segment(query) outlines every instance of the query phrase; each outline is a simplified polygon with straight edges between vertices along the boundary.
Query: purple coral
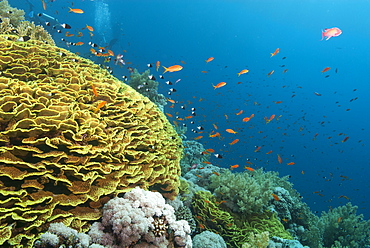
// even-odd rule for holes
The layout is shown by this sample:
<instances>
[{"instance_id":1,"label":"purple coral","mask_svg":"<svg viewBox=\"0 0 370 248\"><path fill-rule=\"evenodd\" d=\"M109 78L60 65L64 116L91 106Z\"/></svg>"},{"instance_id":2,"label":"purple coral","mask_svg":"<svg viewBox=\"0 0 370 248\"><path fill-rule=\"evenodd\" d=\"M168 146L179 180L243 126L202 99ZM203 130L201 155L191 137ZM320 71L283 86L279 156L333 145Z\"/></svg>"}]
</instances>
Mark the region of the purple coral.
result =
<instances>
[{"instance_id":1,"label":"purple coral","mask_svg":"<svg viewBox=\"0 0 370 248\"><path fill-rule=\"evenodd\" d=\"M125 194L124 198L115 198L111 200L104 206L102 222L95 222L91 227L89 234L94 242L113 248L129 246L135 244L139 244L142 246L144 242L155 247L165 247L169 244L168 233L168 229L173 231L175 238L176 245L189 248L192 247L190 235L190 227L185 220L177 221L175 216L173 207L165 203L164 199L160 193L147 191L136 187L132 191Z\"/></svg>"}]
</instances>

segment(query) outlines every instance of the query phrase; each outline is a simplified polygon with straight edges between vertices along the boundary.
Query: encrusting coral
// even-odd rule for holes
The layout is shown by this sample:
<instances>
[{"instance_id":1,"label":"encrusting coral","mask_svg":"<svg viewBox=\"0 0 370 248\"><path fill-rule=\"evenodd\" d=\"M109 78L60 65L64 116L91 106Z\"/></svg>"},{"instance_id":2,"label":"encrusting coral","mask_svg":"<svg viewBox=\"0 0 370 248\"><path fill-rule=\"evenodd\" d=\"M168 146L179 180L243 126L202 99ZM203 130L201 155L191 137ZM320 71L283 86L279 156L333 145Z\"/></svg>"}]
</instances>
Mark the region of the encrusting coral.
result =
<instances>
[{"instance_id":1,"label":"encrusting coral","mask_svg":"<svg viewBox=\"0 0 370 248\"><path fill-rule=\"evenodd\" d=\"M91 222L102 217L99 208L113 196L129 191L136 186L158 191L168 198L174 198L178 192L180 169L179 163L182 154L181 141L170 123L156 105L128 86L119 81L97 65L66 50L31 39L27 42L13 41L0 35L0 230L0 244L4 247L14 246L29 247L41 232L45 232L50 222L61 222L81 232L88 229ZM98 90L94 95L93 87Z\"/></svg>"}]
</instances>

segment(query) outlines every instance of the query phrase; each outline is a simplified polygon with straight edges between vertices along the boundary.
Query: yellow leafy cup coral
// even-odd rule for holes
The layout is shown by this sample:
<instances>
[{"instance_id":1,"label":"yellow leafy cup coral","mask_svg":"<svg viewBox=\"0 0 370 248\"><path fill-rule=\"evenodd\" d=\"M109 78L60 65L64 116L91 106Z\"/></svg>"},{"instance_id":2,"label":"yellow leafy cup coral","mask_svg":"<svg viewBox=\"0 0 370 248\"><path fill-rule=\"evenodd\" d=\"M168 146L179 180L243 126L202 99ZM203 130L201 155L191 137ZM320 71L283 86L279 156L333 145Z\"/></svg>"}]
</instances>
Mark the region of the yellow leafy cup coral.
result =
<instances>
[{"instance_id":1,"label":"yellow leafy cup coral","mask_svg":"<svg viewBox=\"0 0 370 248\"><path fill-rule=\"evenodd\" d=\"M50 222L61 222L80 231L88 230L89 221L100 219L101 215L99 208L111 197L129 191L136 186L161 192L165 197L174 198L178 192L180 170L179 163L182 152L180 139L162 112L148 99L115 78L97 65L66 50L34 40L21 42L0 35L0 224L0 246L5 247L29 247L41 232L46 231ZM93 87L97 90L98 94L94 94ZM100 105L105 100L105 106Z\"/></svg>"}]
</instances>

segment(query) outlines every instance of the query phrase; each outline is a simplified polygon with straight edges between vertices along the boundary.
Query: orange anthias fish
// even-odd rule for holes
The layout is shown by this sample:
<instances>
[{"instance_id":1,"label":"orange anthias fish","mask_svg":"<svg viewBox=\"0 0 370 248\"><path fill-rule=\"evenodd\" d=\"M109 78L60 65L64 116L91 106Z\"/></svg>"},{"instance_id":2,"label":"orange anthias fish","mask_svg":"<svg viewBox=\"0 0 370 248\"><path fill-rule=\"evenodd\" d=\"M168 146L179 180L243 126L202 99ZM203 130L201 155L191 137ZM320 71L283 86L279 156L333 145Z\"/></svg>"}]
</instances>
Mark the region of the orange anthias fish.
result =
<instances>
[{"instance_id":1,"label":"orange anthias fish","mask_svg":"<svg viewBox=\"0 0 370 248\"><path fill-rule=\"evenodd\" d=\"M245 69L243 70L241 70L238 74L237 72L239 78L240 74L241 75L249 72L249 70Z\"/></svg>"},{"instance_id":2,"label":"orange anthias fish","mask_svg":"<svg viewBox=\"0 0 370 248\"><path fill-rule=\"evenodd\" d=\"M233 145L237 143L238 141L239 143L239 139L237 139L233 140L230 144L229 142L229 145Z\"/></svg>"},{"instance_id":3,"label":"orange anthias fish","mask_svg":"<svg viewBox=\"0 0 370 248\"><path fill-rule=\"evenodd\" d=\"M279 53L280 49L278 47L272 54L271 52L271 57L272 57Z\"/></svg>"},{"instance_id":4,"label":"orange anthias fish","mask_svg":"<svg viewBox=\"0 0 370 248\"><path fill-rule=\"evenodd\" d=\"M238 133L233 130L231 129L226 129L226 132L233 134L234 134Z\"/></svg>"},{"instance_id":5,"label":"orange anthias fish","mask_svg":"<svg viewBox=\"0 0 370 248\"><path fill-rule=\"evenodd\" d=\"M328 71L332 68L329 67L324 68L321 72L323 73Z\"/></svg>"},{"instance_id":6,"label":"orange anthias fish","mask_svg":"<svg viewBox=\"0 0 370 248\"><path fill-rule=\"evenodd\" d=\"M221 82L216 85L212 85L214 88L215 89L222 87L226 85L226 82Z\"/></svg>"},{"instance_id":7,"label":"orange anthias fish","mask_svg":"<svg viewBox=\"0 0 370 248\"><path fill-rule=\"evenodd\" d=\"M261 146L258 146L254 151L254 152L258 152L261 148Z\"/></svg>"},{"instance_id":8,"label":"orange anthias fish","mask_svg":"<svg viewBox=\"0 0 370 248\"><path fill-rule=\"evenodd\" d=\"M280 198L275 194L271 194L276 201L280 201Z\"/></svg>"},{"instance_id":9,"label":"orange anthias fish","mask_svg":"<svg viewBox=\"0 0 370 248\"><path fill-rule=\"evenodd\" d=\"M93 27L86 24L86 28L91 32L95 31L94 30L94 28Z\"/></svg>"},{"instance_id":10,"label":"orange anthias fish","mask_svg":"<svg viewBox=\"0 0 370 248\"><path fill-rule=\"evenodd\" d=\"M282 159L278 153L277 156L277 157L279 164L282 164Z\"/></svg>"},{"instance_id":11,"label":"orange anthias fish","mask_svg":"<svg viewBox=\"0 0 370 248\"><path fill-rule=\"evenodd\" d=\"M244 122L248 122L250 119L250 117L246 117L241 120Z\"/></svg>"},{"instance_id":12,"label":"orange anthias fish","mask_svg":"<svg viewBox=\"0 0 370 248\"><path fill-rule=\"evenodd\" d=\"M270 71L267 75L269 78L274 72L274 70Z\"/></svg>"},{"instance_id":13,"label":"orange anthias fish","mask_svg":"<svg viewBox=\"0 0 370 248\"><path fill-rule=\"evenodd\" d=\"M292 162L288 162L290 163L287 163L287 165L294 165L296 163Z\"/></svg>"},{"instance_id":14,"label":"orange anthias fish","mask_svg":"<svg viewBox=\"0 0 370 248\"><path fill-rule=\"evenodd\" d=\"M73 9L69 7L69 12L71 12L79 14L81 14L85 12L81 9Z\"/></svg>"},{"instance_id":15,"label":"orange anthias fish","mask_svg":"<svg viewBox=\"0 0 370 248\"><path fill-rule=\"evenodd\" d=\"M239 167L239 165L238 164L230 166L230 169L234 169Z\"/></svg>"},{"instance_id":16,"label":"orange anthias fish","mask_svg":"<svg viewBox=\"0 0 370 248\"><path fill-rule=\"evenodd\" d=\"M108 102L105 101L101 101L103 102L100 102L94 111L94 113L96 113Z\"/></svg>"},{"instance_id":17,"label":"orange anthias fish","mask_svg":"<svg viewBox=\"0 0 370 248\"><path fill-rule=\"evenodd\" d=\"M250 167L246 166L244 168L250 171L254 171L254 169Z\"/></svg>"},{"instance_id":18,"label":"orange anthias fish","mask_svg":"<svg viewBox=\"0 0 370 248\"><path fill-rule=\"evenodd\" d=\"M44 0L40 0L42 1L43 9L46 10L47 8L46 2Z\"/></svg>"},{"instance_id":19,"label":"orange anthias fish","mask_svg":"<svg viewBox=\"0 0 370 248\"><path fill-rule=\"evenodd\" d=\"M156 64L156 70L157 72L160 66L160 61L157 61Z\"/></svg>"},{"instance_id":20,"label":"orange anthias fish","mask_svg":"<svg viewBox=\"0 0 370 248\"><path fill-rule=\"evenodd\" d=\"M204 61L207 63L208 63L214 60L214 57L210 57L206 60Z\"/></svg>"},{"instance_id":21,"label":"orange anthias fish","mask_svg":"<svg viewBox=\"0 0 370 248\"><path fill-rule=\"evenodd\" d=\"M243 113L243 110L241 110L237 113L235 114L238 115L239 115Z\"/></svg>"},{"instance_id":22,"label":"orange anthias fish","mask_svg":"<svg viewBox=\"0 0 370 248\"><path fill-rule=\"evenodd\" d=\"M322 32L322 39L320 40L323 40L325 36L326 38L326 40L328 40L332 37L336 37L342 34L342 32L339 28L335 27L332 28L324 29Z\"/></svg>"},{"instance_id":23,"label":"orange anthias fish","mask_svg":"<svg viewBox=\"0 0 370 248\"><path fill-rule=\"evenodd\" d=\"M168 67L169 68L163 66L161 67L165 68L165 72L164 70L163 74L167 72L174 72L179 71L183 69L183 67L179 65L175 65Z\"/></svg>"}]
</instances>

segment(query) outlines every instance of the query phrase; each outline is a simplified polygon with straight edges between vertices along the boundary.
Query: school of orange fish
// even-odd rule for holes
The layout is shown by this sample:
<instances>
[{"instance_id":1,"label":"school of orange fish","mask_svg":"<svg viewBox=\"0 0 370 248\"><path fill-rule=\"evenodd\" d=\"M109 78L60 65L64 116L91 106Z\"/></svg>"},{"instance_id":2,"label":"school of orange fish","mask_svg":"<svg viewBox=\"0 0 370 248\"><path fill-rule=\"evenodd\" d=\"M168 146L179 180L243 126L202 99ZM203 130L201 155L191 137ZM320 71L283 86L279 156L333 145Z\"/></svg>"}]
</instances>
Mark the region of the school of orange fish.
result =
<instances>
[{"instance_id":1,"label":"school of orange fish","mask_svg":"<svg viewBox=\"0 0 370 248\"><path fill-rule=\"evenodd\" d=\"M181 105L180 108L185 109L186 105L175 99L167 98L168 102L171 103L169 110L165 113L175 126L186 126L186 121L190 121L190 124L195 124L197 127L190 130L198 135L192 139L200 141L207 139L208 141L217 138L222 141L230 139L225 137L225 133L236 136L224 143L233 146L242 145L243 137L239 137L239 132L234 130L240 130L239 125L245 123L249 124L256 119L263 119L266 125L272 122L278 122L282 115L278 113L267 116L260 116L256 113L248 113L242 109L237 112L223 113L226 120L232 115L240 116L240 122L233 127L219 127L216 122L212 124L213 130L207 130L201 125L197 125L193 119L197 114L195 108L191 108L191 115L183 116L178 112L174 111L176 105ZM91 40L94 35L94 28L87 24L75 33L69 31L65 31L62 40L68 46L89 46L90 56L105 57L104 62L100 65L113 73L113 69L107 64L113 59L115 65L122 67L131 64L123 59L123 54L128 51L124 50L120 53L116 54L106 46L101 46L92 42L86 44L82 41L74 42L67 41L66 38L76 38L83 37L86 29ZM255 146L255 153L263 152L267 155L274 156L278 164L285 164L289 166L298 165L287 156L285 157L269 149L264 151L264 145L259 146ZM162 66L164 70L158 77L164 79L164 73L175 73L181 71L184 67L186 63L180 60L181 65L177 64L166 67ZM322 38L328 40L332 37L338 36L343 32L337 28L325 29L322 33ZM229 165L230 171L242 167L246 170L253 171L259 167L252 162L247 160L245 165L241 166L239 164ZM212 86L215 91L219 91L226 90L228 83L223 81L215 84L210 83L210 87ZM213 148L207 148L202 154L213 154L216 159L222 159L225 155L215 151ZM109 108L109 104L105 101L100 101L92 111L97 113L105 108ZM82 14L85 12L81 9L69 7L68 12L72 14ZM68 24L64 23L58 26L58 33L62 33L64 29L68 30L72 29ZM249 73L249 69L243 68L238 72L236 72L237 77L243 77ZM161 61L146 64L150 68L155 66L157 73L161 67ZM91 83L91 89L92 93L95 97L99 96L99 90ZM338 136L343 136L339 143L345 143L350 137L343 133L339 133ZM321 72L325 77L329 77L328 73L332 67L324 67ZM274 52L270 53L271 60L280 53L280 48L276 48ZM210 57L204 60L205 64L214 63L215 57ZM175 85L182 79L178 79L176 82L166 81L165 84L170 85ZM43 9L47 11L47 3L43 0L41 0ZM272 77L276 70L272 70L265 76ZM172 92L176 92L176 89L170 88L168 92L170 98ZM316 191L312 193L322 196L322 191ZM283 100L277 100L273 104L282 104ZM347 177L342 175L340 177L344 180L352 180ZM272 197L278 201L280 200L278 196L273 194ZM127 68L129 72L133 73L133 68L128 66ZM342 195L337 198L343 198L349 200L347 196ZM287 73L289 69L283 69L282 74ZM209 70L202 70L201 73L209 73ZM317 92L312 92L317 96L323 96ZM319 134L317 132L313 138L314 141ZM152 74L149 79L156 80ZM127 77L123 76L124 81L128 81ZM300 174L306 174L303 169ZM305 130L302 126L299 131ZM207 161L204 161L205 164L211 164ZM205 99L200 98L197 100L202 101ZM351 102L358 99L354 97ZM330 135L327 139L334 138ZM334 73L338 73L337 67ZM217 161L211 163L217 165ZM254 102L255 106L260 103ZM48 22L44 24L48 27ZM216 171L214 175L219 175ZM237 82L238 85L243 82ZM291 98L295 97L294 93ZM189 105L192 102L188 101ZM205 141L204 144L209 144ZM286 57L280 58L285 59Z\"/></svg>"}]
</instances>

